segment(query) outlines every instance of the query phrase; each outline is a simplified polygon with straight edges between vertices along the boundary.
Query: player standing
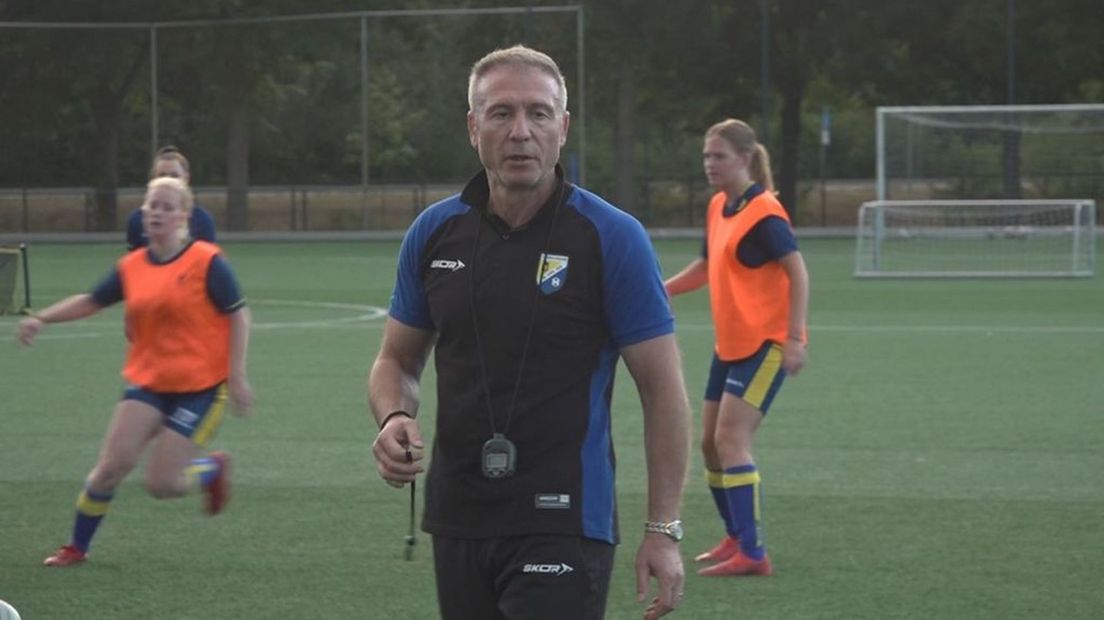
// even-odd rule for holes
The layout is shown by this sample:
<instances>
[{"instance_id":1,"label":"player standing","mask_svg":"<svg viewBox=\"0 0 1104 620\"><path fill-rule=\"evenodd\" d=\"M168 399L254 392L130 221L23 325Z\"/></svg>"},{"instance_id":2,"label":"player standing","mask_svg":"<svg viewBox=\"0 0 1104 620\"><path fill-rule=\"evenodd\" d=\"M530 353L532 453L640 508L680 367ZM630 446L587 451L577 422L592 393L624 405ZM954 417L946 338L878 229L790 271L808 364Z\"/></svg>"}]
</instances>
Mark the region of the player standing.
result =
<instances>
[{"instance_id":1,"label":"player standing","mask_svg":"<svg viewBox=\"0 0 1104 620\"><path fill-rule=\"evenodd\" d=\"M726 537L713 549L696 557L696 561L715 563L699 571L703 576L770 575L773 570L758 527L760 512L759 473L752 456L753 437L787 374L796 375L805 363L808 275L787 215L774 194L768 153L748 124L730 118L709 128L704 137L703 164L709 182L717 192L709 203L706 221L706 238L701 256L664 283L671 297L709 285L716 342L704 401L702 447L710 489L726 530Z\"/></svg>"}]
</instances>

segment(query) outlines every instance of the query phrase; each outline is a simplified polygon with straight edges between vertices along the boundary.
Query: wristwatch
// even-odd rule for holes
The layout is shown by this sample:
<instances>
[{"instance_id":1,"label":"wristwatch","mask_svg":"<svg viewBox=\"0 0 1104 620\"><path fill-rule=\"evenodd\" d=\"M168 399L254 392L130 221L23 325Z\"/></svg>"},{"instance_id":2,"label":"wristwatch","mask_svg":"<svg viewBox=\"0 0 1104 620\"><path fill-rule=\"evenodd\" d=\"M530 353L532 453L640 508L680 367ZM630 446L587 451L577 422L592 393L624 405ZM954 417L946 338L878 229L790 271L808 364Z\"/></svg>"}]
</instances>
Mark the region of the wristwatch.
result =
<instances>
[{"instance_id":1,"label":"wristwatch","mask_svg":"<svg viewBox=\"0 0 1104 620\"><path fill-rule=\"evenodd\" d=\"M645 531L647 532L664 534L676 542L680 542L684 535L682 521L677 519L670 522L665 522L645 521Z\"/></svg>"}]
</instances>

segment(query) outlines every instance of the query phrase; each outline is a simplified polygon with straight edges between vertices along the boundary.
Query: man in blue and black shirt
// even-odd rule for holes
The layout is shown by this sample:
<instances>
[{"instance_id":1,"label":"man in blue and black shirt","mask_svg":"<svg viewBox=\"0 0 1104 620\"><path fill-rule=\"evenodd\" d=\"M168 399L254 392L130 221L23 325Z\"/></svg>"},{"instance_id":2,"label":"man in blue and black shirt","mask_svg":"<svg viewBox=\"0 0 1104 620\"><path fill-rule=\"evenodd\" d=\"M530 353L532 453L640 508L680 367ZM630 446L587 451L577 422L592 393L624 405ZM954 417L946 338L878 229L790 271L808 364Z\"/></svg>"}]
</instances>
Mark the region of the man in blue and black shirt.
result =
<instances>
[{"instance_id":1,"label":"man in blue and black shirt","mask_svg":"<svg viewBox=\"0 0 1104 620\"><path fill-rule=\"evenodd\" d=\"M435 350L438 392L437 426L427 484L423 529L433 535L439 606L443 618L603 618L617 532L610 403L617 360L623 358L639 390L645 419L648 501L644 538L637 555L638 590L642 598L653 575L660 591L644 616L655 619L676 607L683 588L683 569L677 545L682 533L678 513L688 455L689 411L667 298L651 243L639 222L595 195L566 181L557 162L569 127L564 80L554 60L539 52L521 46L492 52L474 65L469 82L468 132L484 168L460 193L426 209L409 228L400 251L397 279L381 347L369 378L369 401L381 429L373 448L381 477L400 487L420 474L423 444L417 419L419 379L431 349Z\"/></svg>"}]
</instances>

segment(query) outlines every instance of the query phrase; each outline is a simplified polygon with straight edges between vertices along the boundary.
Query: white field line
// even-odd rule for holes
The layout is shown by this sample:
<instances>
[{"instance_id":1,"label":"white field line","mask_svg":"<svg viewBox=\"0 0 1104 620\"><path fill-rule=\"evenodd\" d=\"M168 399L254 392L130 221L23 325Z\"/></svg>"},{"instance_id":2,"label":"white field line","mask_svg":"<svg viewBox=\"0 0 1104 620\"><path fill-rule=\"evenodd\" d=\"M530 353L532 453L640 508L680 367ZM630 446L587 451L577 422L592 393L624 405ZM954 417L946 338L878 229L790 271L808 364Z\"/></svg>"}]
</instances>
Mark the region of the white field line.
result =
<instances>
[{"instance_id":1,"label":"white field line","mask_svg":"<svg viewBox=\"0 0 1104 620\"><path fill-rule=\"evenodd\" d=\"M897 333L993 334L997 333L1016 334L1104 334L1104 326L1032 326L984 325L812 325L807 329L811 332ZM710 324L676 323L676 330L712 330L714 326Z\"/></svg>"},{"instance_id":2,"label":"white field line","mask_svg":"<svg viewBox=\"0 0 1104 620\"><path fill-rule=\"evenodd\" d=\"M366 305L330 302L316 302L296 300L248 299L249 304L264 306L269 305L274 306L346 310L358 313L351 316L315 320L272 322L254 322L251 328L263 330L326 328L343 327L362 327L387 315L387 308ZM98 320L51 325L49 330L39 334L36 340L86 339L107 336L117 336L121 334L121 322ZM0 318L0 331L10 329L14 332L15 327L18 323L20 317ZM64 334L53 331L59 328L65 329ZM96 331L95 328L111 328L106 331Z\"/></svg>"}]
</instances>

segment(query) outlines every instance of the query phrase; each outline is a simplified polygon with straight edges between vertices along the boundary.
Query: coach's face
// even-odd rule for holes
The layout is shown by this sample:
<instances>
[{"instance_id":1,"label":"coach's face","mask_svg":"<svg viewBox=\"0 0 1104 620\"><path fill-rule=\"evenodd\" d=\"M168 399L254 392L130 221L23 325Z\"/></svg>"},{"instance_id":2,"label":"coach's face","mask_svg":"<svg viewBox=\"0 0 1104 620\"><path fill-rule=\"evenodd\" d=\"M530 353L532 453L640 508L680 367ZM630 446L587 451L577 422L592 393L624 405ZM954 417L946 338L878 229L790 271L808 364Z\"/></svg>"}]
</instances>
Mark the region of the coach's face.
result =
<instances>
[{"instance_id":1,"label":"coach's face","mask_svg":"<svg viewBox=\"0 0 1104 620\"><path fill-rule=\"evenodd\" d=\"M555 181L554 169L568 134L569 113L562 109L556 79L539 68L523 65L509 64L491 68L476 83L472 110L467 114L470 140L487 172L491 186L511 190L532 190Z\"/></svg>"}]
</instances>

